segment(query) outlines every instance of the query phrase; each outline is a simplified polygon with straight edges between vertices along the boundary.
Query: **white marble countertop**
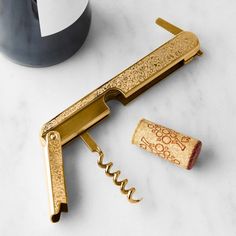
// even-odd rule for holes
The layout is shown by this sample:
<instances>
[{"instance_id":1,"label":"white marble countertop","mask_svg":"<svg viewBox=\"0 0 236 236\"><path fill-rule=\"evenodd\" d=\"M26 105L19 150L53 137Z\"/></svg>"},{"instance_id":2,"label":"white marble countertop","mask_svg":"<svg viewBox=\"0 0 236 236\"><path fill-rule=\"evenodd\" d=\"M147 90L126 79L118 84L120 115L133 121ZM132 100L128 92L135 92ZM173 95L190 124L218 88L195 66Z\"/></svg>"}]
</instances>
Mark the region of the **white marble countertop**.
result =
<instances>
[{"instance_id":1,"label":"white marble countertop","mask_svg":"<svg viewBox=\"0 0 236 236\"><path fill-rule=\"evenodd\" d=\"M236 129L235 125L236 107L236 49L235 38L236 6L235 1L211 0L187 1L162 0L129 1L91 0L93 13L92 26L86 42L78 53L66 62L50 68L36 69L19 66L10 62L0 55L0 106L1 110L0 121L0 180L1 192L0 235L8 236L17 235L23 236L102 235L176 235L207 236L236 235L236 164L235 151ZM115 169L121 169L123 177L127 177L131 186L137 187L137 196L141 196L145 199L138 205L129 204L124 196L120 194L119 190L96 164L96 156L90 153L83 143L78 139L64 148L65 169L69 199L69 213L63 213L59 223L53 225L48 219L48 199L43 154L39 140L39 132L41 125L71 104L115 75L119 72L168 40L173 36L155 25L154 21L158 15L182 28L196 33L199 37L204 55L175 72L166 79L152 88L125 107L117 102L110 102L112 113L110 117L92 129L91 133L107 155L107 160L113 161ZM186 171L143 151L130 143L136 123L143 117L202 140L203 148L198 162L191 171Z\"/></svg>"}]
</instances>

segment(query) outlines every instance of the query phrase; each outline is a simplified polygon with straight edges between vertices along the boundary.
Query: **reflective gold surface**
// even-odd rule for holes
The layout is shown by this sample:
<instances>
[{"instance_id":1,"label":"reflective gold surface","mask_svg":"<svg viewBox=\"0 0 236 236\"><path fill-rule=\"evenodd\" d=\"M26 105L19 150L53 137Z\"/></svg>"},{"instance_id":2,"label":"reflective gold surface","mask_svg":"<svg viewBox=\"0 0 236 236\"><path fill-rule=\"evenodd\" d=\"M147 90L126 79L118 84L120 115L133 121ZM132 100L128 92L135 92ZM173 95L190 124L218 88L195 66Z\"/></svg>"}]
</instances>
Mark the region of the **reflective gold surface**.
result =
<instances>
[{"instance_id":1,"label":"reflective gold surface","mask_svg":"<svg viewBox=\"0 0 236 236\"><path fill-rule=\"evenodd\" d=\"M54 131L50 131L46 136L46 145L44 146L45 150L47 175L48 179L48 183L49 189L48 187L49 194L50 210L51 218L52 222L56 222L60 219L60 215L62 211L67 212L68 210L67 203L68 205L67 199L65 181L64 174L64 170L62 154L62 148L60 136L59 132Z\"/></svg>"},{"instance_id":2,"label":"reflective gold surface","mask_svg":"<svg viewBox=\"0 0 236 236\"><path fill-rule=\"evenodd\" d=\"M184 31L165 21L159 18L156 22L158 24L176 35L176 36L119 74L68 108L48 122L42 127L40 136L41 136L42 145L47 149L49 144L47 139L48 133L52 131L59 135L61 140L61 145L66 144L74 138L80 135L109 115L110 110L106 103L107 100L116 99L126 104L140 94L156 83L162 80L168 75L180 67L189 62L197 55L201 55L200 46L198 39L193 33ZM55 198L52 198L51 205L51 215L57 214L58 210ZM49 162L48 166L52 169L58 168L59 171L62 167L62 163L56 167L51 165L54 162L50 162L49 154L53 156L53 150L51 153L47 152L46 155ZM61 179L64 178L63 170L58 172L49 171L51 179L55 179L53 175L62 175L57 177ZM58 194L54 192L59 188L49 185L49 192L53 196ZM99 164L109 170L109 164L105 167L102 161L104 155L100 155ZM66 197L66 190L60 187L61 194ZM115 183L118 184L118 172L115 179ZM130 199L134 190L129 192ZM59 212L63 210L59 208ZM126 180L123 184L125 185Z\"/></svg>"}]
</instances>

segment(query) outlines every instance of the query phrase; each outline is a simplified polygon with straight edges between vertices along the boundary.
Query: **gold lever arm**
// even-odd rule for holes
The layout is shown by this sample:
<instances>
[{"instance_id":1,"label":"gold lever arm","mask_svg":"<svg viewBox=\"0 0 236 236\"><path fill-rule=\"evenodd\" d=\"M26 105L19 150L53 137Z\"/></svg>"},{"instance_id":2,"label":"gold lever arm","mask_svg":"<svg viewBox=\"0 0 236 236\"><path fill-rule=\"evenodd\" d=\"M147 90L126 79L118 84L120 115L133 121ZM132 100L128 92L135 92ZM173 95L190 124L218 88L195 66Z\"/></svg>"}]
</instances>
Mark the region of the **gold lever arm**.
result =
<instances>
[{"instance_id":1,"label":"gold lever arm","mask_svg":"<svg viewBox=\"0 0 236 236\"><path fill-rule=\"evenodd\" d=\"M183 31L183 30L176 26L168 22L161 18L159 18L156 20L156 24L160 26L168 31L173 34L176 35Z\"/></svg>"},{"instance_id":2,"label":"gold lever arm","mask_svg":"<svg viewBox=\"0 0 236 236\"><path fill-rule=\"evenodd\" d=\"M63 163L62 152L62 146L59 132L54 131L50 131L46 136L45 151L47 172L49 199L50 208L51 222L55 222L59 221L61 212L68 212L68 204L67 199L65 182L64 175Z\"/></svg>"},{"instance_id":3,"label":"gold lever arm","mask_svg":"<svg viewBox=\"0 0 236 236\"><path fill-rule=\"evenodd\" d=\"M190 60L196 55L198 54L200 48L198 39L193 33L182 31L172 39L139 61L122 72L106 83L83 98L65 110L56 117L44 125L41 132L41 137L44 139L47 132L51 130L57 130L61 135L63 145L64 144L90 127L102 119L109 114L109 110L105 103L108 99L116 98L125 104L134 98L142 92L165 77L167 75L182 65ZM74 116L78 122L81 122L81 116L82 112L85 115L82 115L84 126L80 124L76 124L81 128L78 128L73 120L73 126L76 127L76 131L72 130L73 135L64 137L62 130L68 129L68 127L72 125L67 123L72 121ZM79 113L79 117L75 117L78 115Z\"/></svg>"}]
</instances>

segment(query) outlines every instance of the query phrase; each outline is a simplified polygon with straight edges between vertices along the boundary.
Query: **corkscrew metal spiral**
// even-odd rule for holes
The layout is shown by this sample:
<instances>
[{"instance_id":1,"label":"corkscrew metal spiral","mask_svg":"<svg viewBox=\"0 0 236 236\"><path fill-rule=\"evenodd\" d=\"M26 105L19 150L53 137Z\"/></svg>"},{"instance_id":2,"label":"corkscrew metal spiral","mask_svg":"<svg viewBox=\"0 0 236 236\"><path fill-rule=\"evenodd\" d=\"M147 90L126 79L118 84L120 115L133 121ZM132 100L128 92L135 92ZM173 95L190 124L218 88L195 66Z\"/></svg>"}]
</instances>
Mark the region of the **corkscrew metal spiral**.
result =
<instances>
[{"instance_id":1,"label":"corkscrew metal spiral","mask_svg":"<svg viewBox=\"0 0 236 236\"><path fill-rule=\"evenodd\" d=\"M90 136L88 133L84 133L80 136L82 139L86 144L92 152L94 152L98 153L99 157L98 161L97 162L99 167L100 167L106 170L105 171L106 175L113 178L113 181L115 185L119 186L122 193L126 195L130 203L137 203L141 201L143 199L134 199L133 196L136 190L134 187L132 187L128 189L125 188L128 182L128 180L126 179L122 180L118 180L119 177L121 173L120 170L113 172L111 172L111 167L112 169L113 164L112 162L106 163L104 163L104 154L100 148L94 141Z\"/></svg>"}]
</instances>

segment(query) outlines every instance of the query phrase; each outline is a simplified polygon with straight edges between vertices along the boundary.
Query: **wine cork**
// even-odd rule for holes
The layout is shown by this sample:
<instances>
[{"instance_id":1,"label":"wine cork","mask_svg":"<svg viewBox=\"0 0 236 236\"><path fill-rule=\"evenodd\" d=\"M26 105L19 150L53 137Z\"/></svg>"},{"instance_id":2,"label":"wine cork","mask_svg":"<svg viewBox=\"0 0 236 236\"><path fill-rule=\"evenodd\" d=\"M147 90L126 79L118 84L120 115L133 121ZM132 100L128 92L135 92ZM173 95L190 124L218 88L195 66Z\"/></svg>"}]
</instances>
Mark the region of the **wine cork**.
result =
<instances>
[{"instance_id":1,"label":"wine cork","mask_svg":"<svg viewBox=\"0 0 236 236\"><path fill-rule=\"evenodd\" d=\"M143 118L139 123L135 131L132 139L132 143L152 153L179 166L189 170L193 167L199 155L202 145L201 141L177 132L173 130L154 123Z\"/></svg>"}]
</instances>

